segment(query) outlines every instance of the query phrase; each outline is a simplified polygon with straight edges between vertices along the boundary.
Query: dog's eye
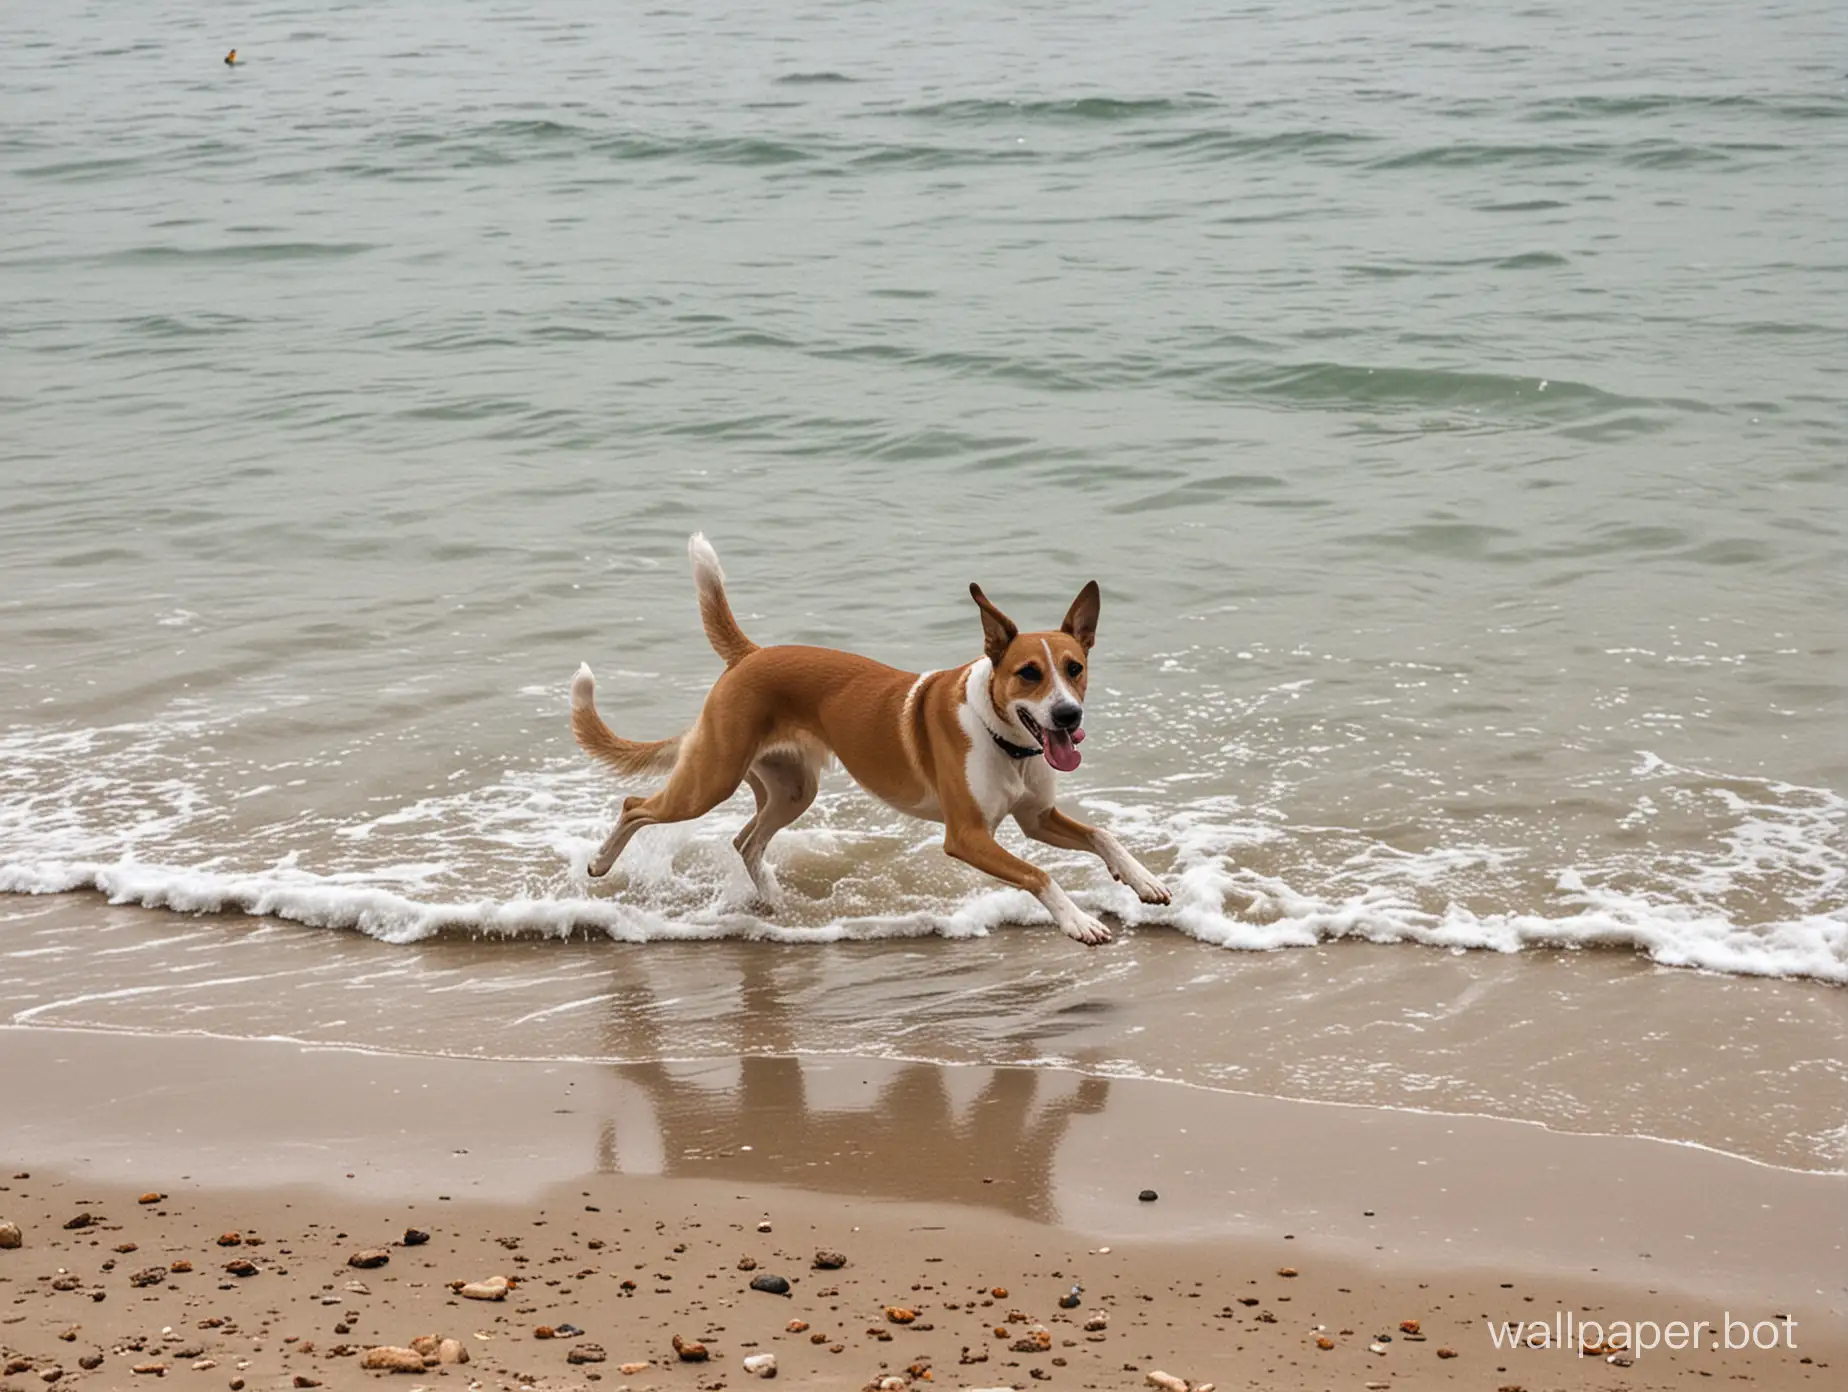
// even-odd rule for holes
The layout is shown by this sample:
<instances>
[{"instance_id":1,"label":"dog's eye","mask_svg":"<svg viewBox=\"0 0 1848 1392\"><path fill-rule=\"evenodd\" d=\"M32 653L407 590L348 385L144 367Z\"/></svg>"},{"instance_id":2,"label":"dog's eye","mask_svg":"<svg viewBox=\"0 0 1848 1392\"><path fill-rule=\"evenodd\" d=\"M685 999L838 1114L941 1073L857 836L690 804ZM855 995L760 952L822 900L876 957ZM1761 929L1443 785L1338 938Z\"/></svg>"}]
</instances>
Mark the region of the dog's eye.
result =
<instances>
[{"instance_id":1,"label":"dog's eye","mask_svg":"<svg viewBox=\"0 0 1848 1392\"><path fill-rule=\"evenodd\" d=\"M1042 674L1037 665L1030 663L1017 670L1017 675L1021 680L1030 684L1036 684L1042 680Z\"/></svg>"},{"instance_id":2,"label":"dog's eye","mask_svg":"<svg viewBox=\"0 0 1848 1392\"><path fill-rule=\"evenodd\" d=\"M1065 669L1068 678L1075 680L1081 676L1084 670L1082 664L1074 660L1068 662Z\"/></svg>"}]
</instances>

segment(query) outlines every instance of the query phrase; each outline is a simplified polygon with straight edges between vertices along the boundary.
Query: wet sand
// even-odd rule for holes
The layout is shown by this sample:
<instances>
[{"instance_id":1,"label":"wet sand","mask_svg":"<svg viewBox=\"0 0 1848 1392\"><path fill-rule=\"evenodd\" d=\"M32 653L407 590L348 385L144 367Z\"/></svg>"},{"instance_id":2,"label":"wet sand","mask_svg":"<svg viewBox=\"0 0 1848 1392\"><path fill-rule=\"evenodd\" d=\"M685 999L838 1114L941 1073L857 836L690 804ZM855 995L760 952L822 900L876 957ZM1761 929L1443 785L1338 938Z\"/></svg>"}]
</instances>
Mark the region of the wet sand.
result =
<instances>
[{"instance_id":1,"label":"wet sand","mask_svg":"<svg viewBox=\"0 0 1848 1392\"><path fill-rule=\"evenodd\" d=\"M1698 1144L1789 1168L1848 1171L1848 1015L1838 986L1670 969L1622 950L1461 952L1347 941L1285 951L1226 951L1163 928L1127 928L1107 952L1085 952L1049 926L1001 928L985 938L819 944L799 949L756 941L616 943L599 934L567 940L454 934L408 945L242 914L189 916L103 903L95 894L0 898L0 1023L160 1034L180 1029L242 1039L280 1036L310 1044L478 1058L615 1060L845 1053L966 1065L1043 1065L1110 1078L1154 1077L1223 1091L1539 1121L1556 1130L1650 1136Z\"/></svg>"},{"instance_id":2,"label":"wet sand","mask_svg":"<svg viewBox=\"0 0 1848 1392\"><path fill-rule=\"evenodd\" d=\"M0 1032L6 1115L0 1218L22 1228L22 1247L0 1252L0 1342L10 1387L140 1385L161 1376L199 1387L355 1386L386 1376L360 1370L364 1350L430 1333L457 1337L471 1362L389 1380L407 1386L705 1388L750 1385L742 1358L772 1351L785 1382L848 1389L929 1367L927 1386L1131 1388L1155 1370L1229 1387L1667 1388L1710 1376L1768 1387L1832 1387L1844 1364L1847 1179L1780 1170L1661 1142L1555 1134L1531 1126L1259 1099L1029 1070L784 1057L623 1066L442 1060L256 1043L13 1029ZM1549 1320L1566 1310L1581 1320L1793 1320L1773 1350L1654 1349L1626 1367L1557 1350L1497 1350L1484 1321ZM448 1284L502 1275L518 1281L504 1301L462 1300ZM673 1335L707 1344L709 1362L680 1363ZM354 1270L347 1258L370 1247L389 1253L384 1266ZM763 1273L790 1280L788 1298L749 1289ZM844 1253L844 1269L813 1269L818 1248ZM583 1334L536 1339L536 1328L567 1324ZM427 1245L402 1246L407 1227L431 1233ZM909 1325L890 1321L888 1305L916 1311ZM567 1361L594 1344L604 1362Z\"/></svg>"}]
</instances>

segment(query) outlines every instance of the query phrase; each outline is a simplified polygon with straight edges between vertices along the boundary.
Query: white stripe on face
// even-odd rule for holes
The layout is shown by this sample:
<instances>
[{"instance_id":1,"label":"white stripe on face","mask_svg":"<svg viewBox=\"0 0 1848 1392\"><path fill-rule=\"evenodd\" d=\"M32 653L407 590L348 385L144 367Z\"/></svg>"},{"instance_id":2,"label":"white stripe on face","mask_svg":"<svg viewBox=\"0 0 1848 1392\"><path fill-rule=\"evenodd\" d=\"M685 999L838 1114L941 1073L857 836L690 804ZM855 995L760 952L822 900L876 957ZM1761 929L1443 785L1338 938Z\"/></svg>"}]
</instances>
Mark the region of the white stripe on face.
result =
<instances>
[{"instance_id":1,"label":"white stripe on face","mask_svg":"<svg viewBox=\"0 0 1848 1392\"><path fill-rule=\"evenodd\" d=\"M1057 704L1057 697L1062 696L1082 709L1082 702L1065 682L1051 651L1049 641L1042 638L1042 645L1046 653L1048 669L1055 686L1055 697L1052 704Z\"/></svg>"}]
</instances>

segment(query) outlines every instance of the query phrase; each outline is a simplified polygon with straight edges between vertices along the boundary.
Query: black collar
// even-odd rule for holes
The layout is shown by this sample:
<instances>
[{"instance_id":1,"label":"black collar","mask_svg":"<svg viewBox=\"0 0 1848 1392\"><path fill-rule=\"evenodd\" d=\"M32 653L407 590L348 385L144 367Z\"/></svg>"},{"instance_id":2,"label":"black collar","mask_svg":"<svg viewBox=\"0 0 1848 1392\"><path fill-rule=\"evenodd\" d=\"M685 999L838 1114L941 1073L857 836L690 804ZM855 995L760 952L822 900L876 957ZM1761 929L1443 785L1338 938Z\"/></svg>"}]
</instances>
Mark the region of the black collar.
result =
<instances>
[{"instance_id":1,"label":"black collar","mask_svg":"<svg viewBox=\"0 0 1848 1392\"><path fill-rule=\"evenodd\" d=\"M1040 754L1044 751L1037 745L1029 747L1012 743L990 729L989 732L995 744L1014 760L1023 760Z\"/></svg>"}]
</instances>

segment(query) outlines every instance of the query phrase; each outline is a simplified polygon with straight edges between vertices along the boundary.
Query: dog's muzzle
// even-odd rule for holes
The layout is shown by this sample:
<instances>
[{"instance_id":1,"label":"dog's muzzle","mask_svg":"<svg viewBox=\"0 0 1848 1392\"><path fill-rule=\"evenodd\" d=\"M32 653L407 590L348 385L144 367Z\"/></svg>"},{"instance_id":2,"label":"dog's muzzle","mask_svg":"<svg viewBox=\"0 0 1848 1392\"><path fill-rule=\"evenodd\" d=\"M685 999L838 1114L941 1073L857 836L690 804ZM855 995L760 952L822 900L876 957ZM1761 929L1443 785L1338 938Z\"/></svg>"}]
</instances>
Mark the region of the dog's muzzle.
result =
<instances>
[{"instance_id":1,"label":"dog's muzzle","mask_svg":"<svg viewBox=\"0 0 1848 1392\"><path fill-rule=\"evenodd\" d=\"M1059 772L1071 772L1080 766L1081 756L1076 746L1085 736L1081 725L1083 709L1073 702L1060 702L1048 713L1053 725L1043 727L1023 705L1016 708L1016 715L1020 722L1038 742L1049 765Z\"/></svg>"}]
</instances>

